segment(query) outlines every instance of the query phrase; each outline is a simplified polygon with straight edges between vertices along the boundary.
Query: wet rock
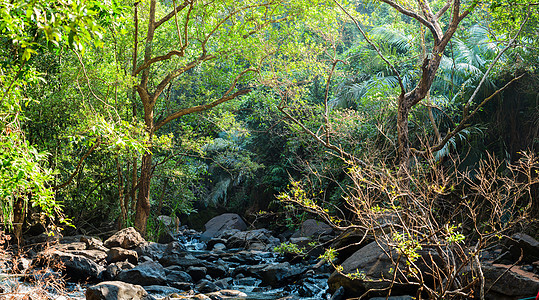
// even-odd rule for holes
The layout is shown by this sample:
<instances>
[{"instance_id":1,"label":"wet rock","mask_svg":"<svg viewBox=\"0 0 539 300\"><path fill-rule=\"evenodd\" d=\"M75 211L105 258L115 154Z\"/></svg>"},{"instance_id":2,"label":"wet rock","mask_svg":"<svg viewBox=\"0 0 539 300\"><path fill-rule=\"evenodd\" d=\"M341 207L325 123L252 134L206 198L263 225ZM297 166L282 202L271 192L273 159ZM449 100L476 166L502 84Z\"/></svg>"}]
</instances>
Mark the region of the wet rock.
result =
<instances>
[{"instance_id":1,"label":"wet rock","mask_svg":"<svg viewBox=\"0 0 539 300\"><path fill-rule=\"evenodd\" d=\"M232 299L244 298L248 296L248 295L240 291L234 290L220 290L220 291L207 294L206 296L207 296L213 300Z\"/></svg>"},{"instance_id":2,"label":"wet rock","mask_svg":"<svg viewBox=\"0 0 539 300\"><path fill-rule=\"evenodd\" d=\"M116 247L120 247L126 249L132 249L136 247L145 242L144 238L132 227L128 227L117 232L109 238L104 242L104 246L108 248Z\"/></svg>"},{"instance_id":3,"label":"wet rock","mask_svg":"<svg viewBox=\"0 0 539 300\"><path fill-rule=\"evenodd\" d=\"M192 255L185 252L181 253L166 253L159 261L162 265L166 267L174 265L176 265L184 267L194 266L198 266L203 264L203 261L197 258Z\"/></svg>"},{"instance_id":4,"label":"wet rock","mask_svg":"<svg viewBox=\"0 0 539 300\"><path fill-rule=\"evenodd\" d=\"M183 271L182 267L178 266L172 266L165 268L166 280L166 281L170 283L175 282L193 282L193 278L187 272Z\"/></svg>"},{"instance_id":5,"label":"wet rock","mask_svg":"<svg viewBox=\"0 0 539 300\"><path fill-rule=\"evenodd\" d=\"M219 291L220 289L217 285L208 280L204 279L202 279L195 287L195 288L198 292L206 294L207 293L216 292L214 291Z\"/></svg>"},{"instance_id":6,"label":"wet rock","mask_svg":"<svg viewBox=\"0 0 539 300\"><path fill-rule=\"evenodd\" d=\"M113 247L108 251L106 260L109 263L117 262L122 261L127 261L133 264L137 264L138 260L138 253L134 250L130 250L118 247Z\"/></svg>"},{"instance_id":7,"label":"wet rock","mask_svg":"<svg viewBox=\"0 0 539 300\"><path fill-rule=\"evenodd\" d=\"M226 245L222 243L216 243L213 247L213 251L221 251L226 250Z\"/></svg>"},{"instance_id":8,"label":"wet rock","mask_svg":"<svg viewBox=\"0 0 539 300\"><path fill-rule=\"evenodd\" d=\"M205 241L209 240L217 235L224 230L231 229L246 230L247 226L240 216L232 213L228 213L217 216L213 218L205 224L205 232L201 235L201 239Z\"/></svg>"},{"instance_id":9,"label":"wet rock","mask_svg":"<svg viewBox=\"0 0 539 300\"><path fill-rule=\"evenodd\" d=\"M266 264L254 266L249 267L244 270L240 270L240 272L244 272L249 276L254 276L262 280L262 284L267 285L274 287L279 287L287 285L290 282L298 279L301 274L305 271L305 268L300 267L296 265L292 266L288 261L283 263L273 264Z\"/></svg>"},{"instance_id":10,"label":"wet rock","mask_svg":"<svg viewBox=\"0 0 539 300\"><path fill-rule=\"evenodd\" d=\"M170 282L169 285L182 291L189 291L193 289L193 284L189 282Z\"/></svg>"},{"instance_id":11,"label":"wet rock","mask_svg":"<svg viewBox=\"0 0 539 300\"><path fill-rule=\"evenodd\" d=\"M310 237L316 239L323 235L329 235L333 233L333 228L327 224L323 222L312 219L308 219L303 222L299 230L291 236L291 238L304 237Z\"/></svg>"},{"instance_id":12,"label":"wet rock","mask_svg":"<svg viewBox=\"0 0 539 300\"><path fill-rule=\"evenodd\" d=\"M484 276L486 289L491 286L490 292L497 296L493 297L503 298L499 295L508 296L512 298L522 298L536 296L539 289L539 279L535 274L522 271L518 273L511 271L507 271L508 266L499 265L483 264L482 269Z\"/></svg>"},{"instance_id":13,"label":"wet rock","mask_svg":"<svg viewBox=\"0 0 539 300\"><path fill-rule=\"evenodd\" d=\"M165 269L158 263L153 261L140 264L133 269L122 271L116 276L117 280L123 281L125 282L143 285L161 285L165 280Z\"/></svg>"},{"instance_id":14,"label":"wet rock","mask_svg":"<svg viewBox=\"0 0 539 300\"><path fill-rule=\"evenodd\" d=\"M233 282L233 279L230 277L228 277L214 282L219 288L224 289L228 289L232 286Z\"/></svg>"},{"instance_id":15,"label":"wet rock","mask_svg":"<svg viewBox=\"0 0 539 300\"><path fill-rule=\"evenodd\" d=\"M228 266L227 266L223 264L219 264L206 262L205 264L204 262L204 266L207 270L207 274L211 276L213 278L222 278L228 275Z\"/></svg>"},{"instance_id":16,"label":"wet rock","mask_svg":"<svg viewBox=\"0 0 539 300\"><path fill-rule=\"evenodd\" d=\"M190 266L186 271L192 278L195 281L193 282L197 282L202 279L205 278L207 271L208 270L204 267L200 267Z\"/></svg>"},{"instance_id":17,"label":"wet rock","mask_svg":"<svg viewBox=\"0 0 539 300\"><path fill-rule=\"evenodd\" d=\"M172 287L157 285L153 285L149 286L144 286L143 288L149 293L153 295L166 296L175 293L179 293L180 291L179 289Z\"/></svg>"},{"instance_id":18,"label":"wet rock","mask_svg":"<svg viewBox=\"0 0 539 300\"><path fill-rule=\"evenodd\" d=\"M141 285L135 285L119 281L106 281L90 287L86 290L85 295L87 300L153 300L154 298L147 293Z\"/></svg>"}]
</instances>

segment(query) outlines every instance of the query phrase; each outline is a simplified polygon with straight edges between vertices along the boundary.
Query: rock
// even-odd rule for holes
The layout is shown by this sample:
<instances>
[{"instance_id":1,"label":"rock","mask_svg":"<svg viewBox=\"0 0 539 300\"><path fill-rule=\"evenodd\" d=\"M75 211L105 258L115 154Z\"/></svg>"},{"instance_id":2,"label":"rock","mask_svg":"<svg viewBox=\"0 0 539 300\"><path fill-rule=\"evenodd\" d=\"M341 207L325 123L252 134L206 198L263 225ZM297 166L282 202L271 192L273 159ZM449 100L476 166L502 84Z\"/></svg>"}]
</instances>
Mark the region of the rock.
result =
<instances>
[{"instance_id":1,"label":"rock","mask_svg":"<svg viewBox=\"0 0 539 300\"><path fill-rule=\"evenodd\" d=\"M86 280L93 281L101 279L104 268L89 258L83 256L55 250L51 253L47 252L41 252L38 256L39 265L49 262L50 265L56 265L50 261L57 262L61 262L65 268L64 272L66 276L73 280Z\"/></svg>"},{"instance_id":2,"label":"rock","mask_svg":"<svg viewBox=\"0 0 539 300\"><path fill-rule=\"evenodd\" d=\"M226 245L222 243L216 243L213 247L213 251L221 251L226 250Z\"/></svg>"},{"instance_id":3,"label":"rock","mask_svg":"<svg viewBox=\"0 0 539 300\"><path fill-rule=\"evenodd\" d=\"M183 271L181 267L177 266L171 266L166 268L165 269L166 277L166 281L170 283L177 282L193 282L192 276L188 274L189 273Z\"/></svg>"},{"instance_id":4,"label":"rock","mask_svg":"<svg viewBox=\"0 0 539 300\"><path fill-rule=\"evenodd\" d=\"M142 285L161 285L165 280L165 269L159 263L151 261L141 264L130 270L125 270L121 272L116 276L117 280L118 280L130 283L134 283Z\"/></svg>"},{"instance_id":5,"label":"rock","mask_svg":"<svg viewBox=\"0 0 539 300\"><path fill-rule=\"evenodd\" d=\"M205 231L200 238L205 241L209 240L217 235L221 232L227 229L231 229L246 230L247 226L238 214L228 213L217 216L213 218L205 224Z\"/></svg>"},{"instance_id":6,"label":"rock","mask_svg":"<svg viewBox=\"0 0 539 300\"><path fill-rule=\"evenodd\" d=\"M255 229L257 230L243 231L238 231L233 234L227 239L226 244L227 248L248 248L254 244L262 244L267 246L267 248L272 248L280 243L279 239L276 238L271 235L271 232L266 229ZM223 239L223 234L219 237ZM261 250L266 250L264 249L258 249Z\"/></svg>"},{"instance_id":7,"label":"rock","mask_svg":"<svg viewBox=\"0 0 539 300\"><path fill-rule=\"evenodd\" d=\"M106 281L90 287L86 290L85 295L87 300L153 300L154 298L147 293L141 285L135 285L119 281Z\"/></svg>"},{"instance_id":8,"label":"rock","mask_svg":"<svg viewBox=\"0 0 539 300\"><path fill-rule=\"evenodd\" d=\"M330 246L330 248L335 249L340 249L338 252L338 259L342 261L349 257L357 251L365 246L370 243L374 241L372 235L368 235L366 236L364 231L360 229L356 228L350 228L340 234Z\"/></svg>"},{"instance_id":9,"label":"rock","mask_svg":"<svg viewBox=\"0 0 539 300\"><path fill-rule=\"evenodd\" d=\"M179 289L172 287L157 285L152 285L150 286L144 286L143 288L149 293L153 295L158 295L163 297L174 293L179 293L180 291Z\"/></svg>"},{"instance_id":10,"label":"rock","mask_svg":"<svg viewBox=\"0 0 539 300\"><path fill-rule=\"evenodd\" d=\"M98 250L102 251L107 252L108 250L104 245L102 241L94 237L81 236L80 238L80 242L82 242L86 244L86 249L89 250Z\"/></svg>"},{"instance_id":11,"label":"rock","mask_svg":"<svg viewBox=\"0 0 539 300\"><path fill-rule=\"evenodd\" d=\"M104 262L107 256L106 252L104 252L100 250L72 250L74 251L69 251L69 253L77 255L81 255L93 260L97 263L101 263Z\"/></svg>"},{"instance_id":12,"label":"rock","mask_svg":"<svg viewBox=\"0 0 539 300\"><path fill-rule=\"evenodd\" d=\"M234 280L230 277L227 277L220 280L214 282L218 287L225 290L230 288L232 285Z\"/></svg>"},{"instance_id":13,"label":"rock","mask_svg":"<svg viewBox=\"0 0 539 300\"><path fill-rule=\"evenodd\" d=\"M489 290L495 294L493 295L500 294L504 296L509 296L512 298L523 298L536 296L539 289L539 278L533 273L523 271L515 272L506 270L509 266L499 265L483 264L482 269L485 281L485 288L493 287ZM498 295L493 298L503 298L499 295Z\"/></svg>"},{"instance_id":14,"label":"rock","mask_svg":"<svg viewBox=\"0 0 539 300\"><path fill-rule=\"evenodd\" d=\"M248 296L248 295L240 291L235 290L231 290L225 289L227 290L220 290L220 291L207 294L206 296L210 297L212 300L233 299L244 298Z\"/></svg>"},{"instance_id":15,"label":"rock","mask_svg":"<svg viewBox=\"0 0 539 300\"><path fill-rule=\"evenodd\" d=\"M304 221L298 231L292 235L292 238L303 237L310 237L314 239L318 239L321 235L329 235L333 233L333 228L327 224L323 222L312 219L307 219L309 220Z\"/></svg>"},{"instance_id":16,"label":"rock","mask_svg":"<svg viewBox=\"0 0 539 300\"><path fill-rule=\"evenodd\" d=\"M387 300L412 300L416 298L408 295L401 295L403 296L399 296L381 297L375 297L369 299L371 300Z\"/></svg>"},{"instance_id":17,"label":"rock","mask_svg":"<svg viewBox=\"0 0 539 300\"><path fill-rule=\"evenodd\" d=\"M346 297L359 297L367 291L373 289L383 289L389 286L389 282L385 282L378 280L384 278L392 278L393 274L390 270L395 268L391 260L380 246L375 242L373 242L357 251L340 265L343 267L342 273L349 274L358 272L363 272L365 276L369 280L363 280L357 279L353 280L337 272L332 273L328 281L329 291L335 291L344 286L346 293ZM398 295L415 294L415 288L411 286L395 283L392 289L392 295ZM398 258L398 254L394 250L389 252L394 258ZM387 246L383 245L386 251L388 251Z\"/></svg>"},{"instance_id":18,"label":"rock","mask_svg":"<svg viewBox=\"0 0 539 300\"><path fill-rule=\"evenodd\" d=\"M108 248L116 247L120 247L126 249L132 249L145 242L145 241L140 234L133 227L129 227L121 230L117 232L109 238L104 242L104 246Z\"/></svg>"},{"instance_id":19,"label":"rock","mask_svg":"<svg viewBox=\"0 0 539 300\"><path fill-rule=\"evenodd\" d=\"M169 285L183 291L189 291L193 289L193 284L188 282L173 282L169 283Z\"/></svg>"},{"instance_id":20,"label":"rock","mask_svg":"<svg viewBox=\"0 0 539 300\"><path fill-rule=\"evenodd\" d=\"M196 290L201 293L209 293L217 291L221 290L220 289L217 285L208 280L204 279L202 279L195 287Z\"/></svg>"},{"instance_id":21,"label":"rock","mask_svg":"<svg viewBox=\"0 0 539 300\"><path fill-rule=\"evenodd\" d=\"M192 255L185 252L183 253L168 253L163 256L159 261L163 266L167 267L172 265L176 265L184 267L195 266L203 265L203 261L197 258L196 258Z\"/></svg>"},{"instance_id":22,"label":"rock","mask_svg":"<svg viewBox=\"0 0 539 300\"><path fill-rule=\"evenodd\" d=\"M110 263L122 261L127 261L133 264L137 264L138 260L138 253L134 250L130 250L118 247L113 247L108 251L107 256L107 262Z\"/></svg>"},{"instance_id":23,"label":"rock","mask_svg":"<svg viewBox=\"0 0 539 300\"><path fill-rule=\"evenodd\" d=\"M158 261L163 256L168 246L169 245L152 242L145 242L138 245L135 250L137 252L138 256L139 257L146 256L150 258L155 261Z\"/></svg>"},{"instance_id":24,"label":"rock","mask_svg":"<svg viewBox=\"0 0 539 300\"><path fill-rule=\"evenodd\" d=\"M330 299L331 300L344 300L345 298L345 288L342 286L340 286L333 294Z\"/></svg>"},{"instance_id":25,"label":"rock","mask_svg":"<svg viewBox=\"0 0 539 300\"><path fill-rule=\"evenodd\" d=\"M245 270L240 270L240 272L244 272L249 276L254 276L262 280L262 284L267 285L274 287L281 287L286 285L290 282L295 281L306 269L297 266L293 266L287 262L283 263L273 264L265 264L247 267Z\"/></svg>"},{"instance_id":26,"label":"rock","mask_svg":"<svg viewBox=\"0 0 539 300\"><path fill-rule=\"evenodd\" d=\"M207 262L203 264L204 266L207 270L207 274L211 276L213 278L222 278L228 275L228 266L224 264L218 264Z\"/></svg>"},{"instance_id":27,"label":"rock","mask_svg":"<svg viewBox=\"0 0 539 300\"><path fill-rule=\"evenodd\" d=\"M162 215L157 217L157 224L159 233L158 242L161 243L168 243L172 242L176 239L175 234L177 234L179 229L180 223L179 219L177 217L173 217Z\"/></svg>"},{"instance_id":28,"label":"rock","mask_svg":"<svg viewBox=\"0 0 539 300\"><path fill-rule=\"evenodd\" d=\"M539 242L532 237L526 234L522 233L517 233L510 237L512 238L506 240L506 244L508 247L514 263L516 261L520 258L521 254L523 255L522 262L528 263L532 263L537 260L539 260Z\"/></svg>"},{"instance_id":29,"label":"rock","mask_svg":"<svg viewBox=\"0 0 539 300\"><path fill-rule=\"evenodd\" d=\"M112 280L116 278L116 277L121 271L133 269L135 266L132 264L128 262L115 262L117 263L112 263L107 266L106 269L104 277L108 279L108 280Z\"/></svg>"},{"instance_id":30,"label":"rock","mask_svg":"<svg viewBox=\"0 0 539 300\"><path fill-rule=\"evenodd\" d=\"M192 278L195 281L193 282L197 282L202 279L205 278L207 271L208 270L204 267L202 267L190 266L186 271Z\"/></svg>"}]
</instances>

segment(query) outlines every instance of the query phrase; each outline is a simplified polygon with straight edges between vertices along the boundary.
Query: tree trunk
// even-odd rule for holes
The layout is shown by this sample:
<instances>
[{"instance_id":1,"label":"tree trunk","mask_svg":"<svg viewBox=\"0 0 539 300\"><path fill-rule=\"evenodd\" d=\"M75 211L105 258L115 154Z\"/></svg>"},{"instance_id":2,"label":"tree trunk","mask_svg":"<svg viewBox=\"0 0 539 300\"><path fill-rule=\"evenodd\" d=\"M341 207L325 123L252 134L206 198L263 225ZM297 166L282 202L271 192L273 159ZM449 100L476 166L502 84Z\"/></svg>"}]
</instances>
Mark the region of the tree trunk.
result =
<instances>
[{"instance_id":1,"label":"tree trunk","mask_svg":"<svg viewBox=\"0 0 539 300\"><path fill-rule=\"evenodd\" d=\"M13 232L17 241L17 244L20 244L20 242L22 235L22 230L24 222L26 211L26 204L24 199L19 197L15 201L14 205L13 206L13 222L12 220L13 228Z\"/></svg>"},{"instance_id":2,"label":"tree trunk","mask_svg":"<svg viewBox=\"0 0 539 300\"><path fill-rule=\"evenodd\" d=\"M136 229L144 236L146 236L147 221L150 214L150 186L152 166L152 153L147 151L142 158L141 171L139 182L138 196L137 199L135 219L134 224Z\"/></svg>"}]
</instances>

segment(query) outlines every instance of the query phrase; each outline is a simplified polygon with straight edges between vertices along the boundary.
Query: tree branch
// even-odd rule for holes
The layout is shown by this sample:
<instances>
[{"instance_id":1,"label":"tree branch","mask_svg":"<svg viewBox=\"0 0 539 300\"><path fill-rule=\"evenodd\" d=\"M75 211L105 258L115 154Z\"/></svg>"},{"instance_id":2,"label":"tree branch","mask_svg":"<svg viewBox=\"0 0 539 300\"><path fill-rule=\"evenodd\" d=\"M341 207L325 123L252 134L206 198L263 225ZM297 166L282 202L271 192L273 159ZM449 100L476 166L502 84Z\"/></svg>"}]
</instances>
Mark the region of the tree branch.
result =
<instances>
[{"instance_id":1,"label":"tree branch","mask_svg":"<svg viewBox=\"0 0 539 300\"><path fill-rule=\"evenodd\" d=\"M157 28L165 22L172 18L174 16L185 8L188 4L192 4L192 2L186 0L181 4L175 7L172 11L162 18L156 22L155 23L155 28Z\"/></svg>"},{"instance_id":2,"label":"tree branch","mask_svg":"<svg viewBox=\"0 0 539 300\"><path fill-rule=\"evenodd\" d=\"M52 187L53 190L57 190L65 187L69 184L71 183L71 182L79 171L84 161L101 143L101 137L97 137L96 143L81 157L77 165L75 170L64 183Z\"/></svg>"},{"instance_id":3,"label":"tree branch","mask_svg":"<svg viewBox=\"0 0 539 300\"><path fill-rule=\"evenodd\" d=\"M214 107L218 105L231 100L238 97L238 96L243 95L249 93L252 89L244 89L236 92L232 94L226 95L217 100L207 104L195 106L180 110L168 116L164 119L158 122L154 127L154 131L157 131L161 127L173 120L178 118L184 115L187 115L192 113L204 111Z\"/></svg>"}]
</instances>

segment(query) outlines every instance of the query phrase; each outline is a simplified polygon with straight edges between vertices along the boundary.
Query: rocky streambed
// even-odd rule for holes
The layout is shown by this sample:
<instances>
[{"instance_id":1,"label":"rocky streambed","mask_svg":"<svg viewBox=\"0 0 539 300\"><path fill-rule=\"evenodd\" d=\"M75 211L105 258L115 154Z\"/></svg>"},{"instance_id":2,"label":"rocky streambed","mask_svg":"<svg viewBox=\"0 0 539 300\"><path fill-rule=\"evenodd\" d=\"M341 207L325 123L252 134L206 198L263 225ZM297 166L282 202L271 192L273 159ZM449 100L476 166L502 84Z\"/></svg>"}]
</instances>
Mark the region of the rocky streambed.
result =
<instances>
[{"instance_id":1,"label":"rocky streambed","mask_svg":"<svg viewBox=\"0 0 539 300\"><path fill-rule=\"evenodd\" d=\"M55 243L43 250L15 260L3 260L2 269L3 277L0 286L0 299L243 299L302 299L306 300L323 299L340 300L363 295L366 290L384 287L380 280L393 266L378 244L356 232L344 232L337 237L328 225L314 220L306 220L299 230L291 236L276 237L267 229L248 230L240 216L233 214L224 214L209 221L203 233L184 228L180 230L165 227L159 243L146 241L131 227L117 232L104 241L90 236L73 236L53 239ZM526 235L516 235L506 249L484 254L496 256L491 262L482 265L486 285L490 287L486 299L520 299L525 296L535 295L539 290L539 262L535 262L539 252L539 242ZM323 251L321 246L339 248L344 245L356 245L344 249L337 258L346 273L361 272L366 278L360 279L347 277L332 270L318 258ZM393 288L391 299L412 299L409 285ZM292 249L304 250L303 256L283 255L273 250L284 242ZM520 267L504 265L514 259L511 255L523 253L524 260L529 264ZM60 276L65 276L69 283L66 290L60 283ZM35 287L36 283L40 285L39 294ZM362 239L361 245L354 243ZM371 297L380 296L372 293Z\"/></svg>"}]
</instances>

